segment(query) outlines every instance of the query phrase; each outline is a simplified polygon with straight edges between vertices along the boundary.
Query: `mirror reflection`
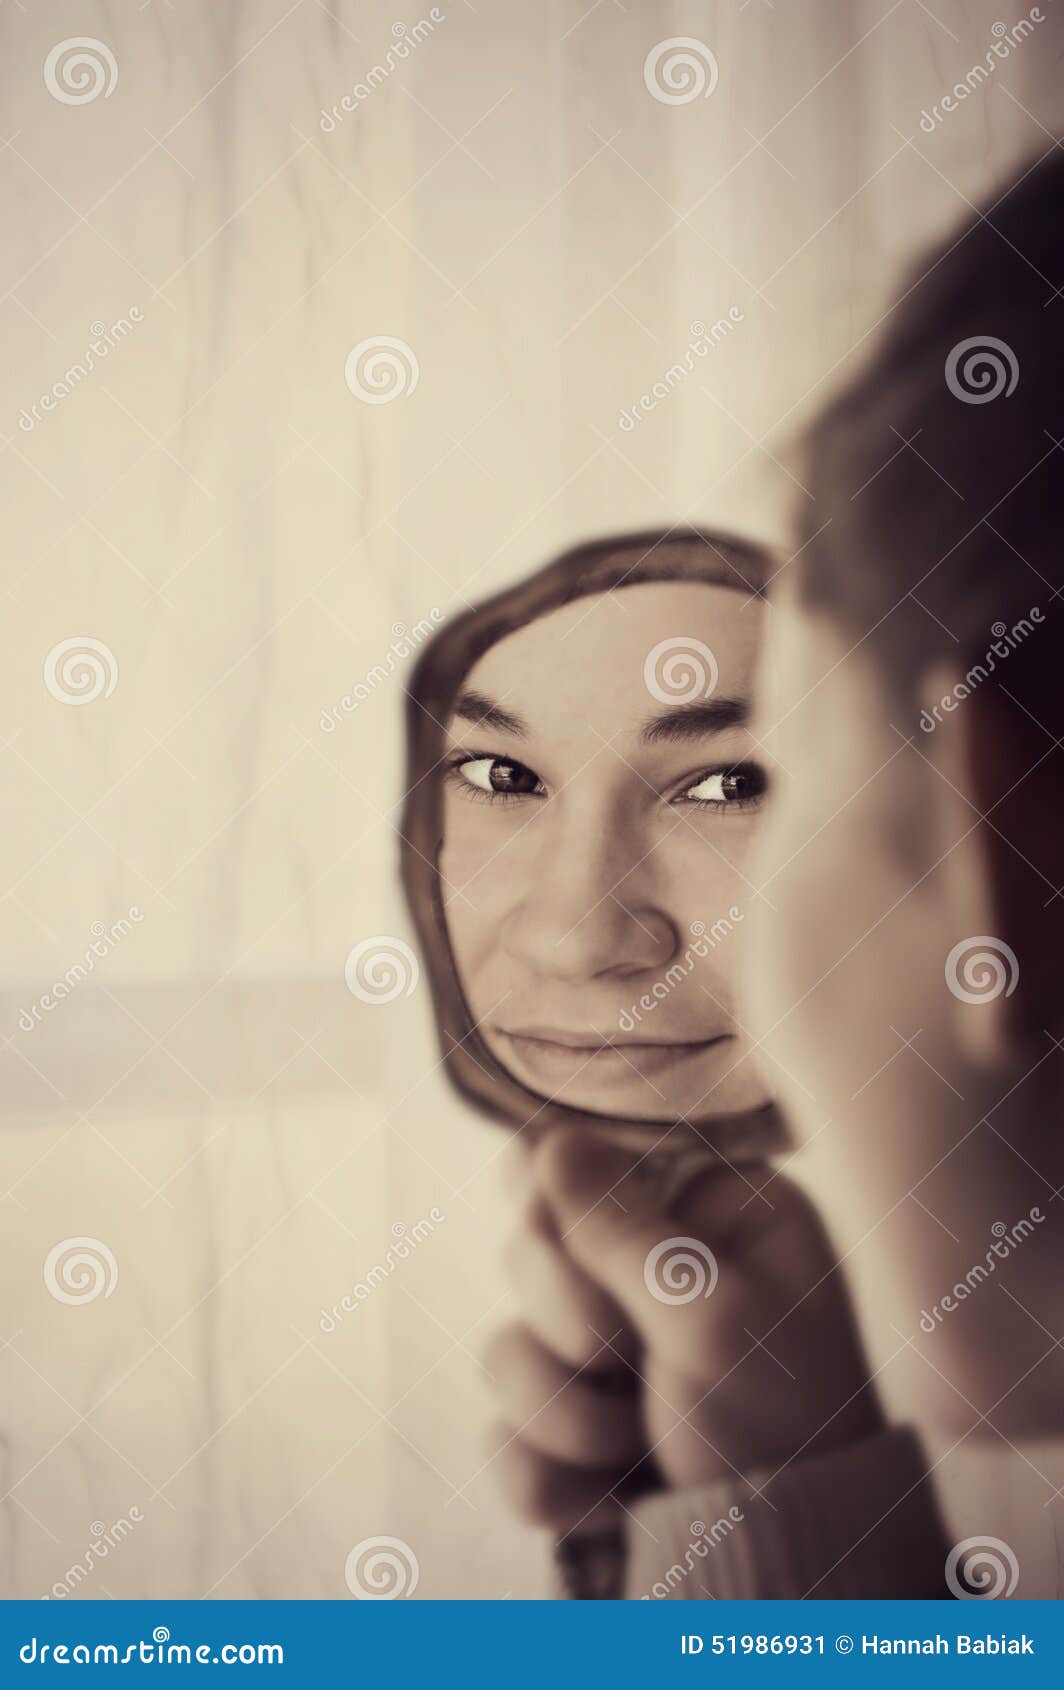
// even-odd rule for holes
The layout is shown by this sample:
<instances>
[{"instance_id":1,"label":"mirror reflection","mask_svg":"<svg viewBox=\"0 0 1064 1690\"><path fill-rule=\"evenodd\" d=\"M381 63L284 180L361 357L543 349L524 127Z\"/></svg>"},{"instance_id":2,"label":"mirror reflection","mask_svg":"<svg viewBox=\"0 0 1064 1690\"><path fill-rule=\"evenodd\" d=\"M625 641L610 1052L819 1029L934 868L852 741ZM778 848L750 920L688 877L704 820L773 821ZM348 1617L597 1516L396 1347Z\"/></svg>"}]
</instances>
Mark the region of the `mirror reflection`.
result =
<instances>
[{"instance_id":1,"label":"mirror reflection","mask_svg":"<svg viewBox=\"0 0 1064 1690\"><path fill-rule=\"evenodd\" d=\"M763 590L772 562L759 548L723 536L685 531L599 541L551 562L528 581L444 628L420 666L412 690L424 772L413 780L420 808L433 803L433 836L407 876L421 882L431 849L437 934L458 999L462 1027L444 1026L445 1048L468 1080L470 1064L510 1081L535 1105L642 1124L752 1118L768 1107L768 1095L734 1006L745 919L754 890L745 870L766 786L765 768L749 726L751 691L766 610Z\"/></svg>"}]
</instances>

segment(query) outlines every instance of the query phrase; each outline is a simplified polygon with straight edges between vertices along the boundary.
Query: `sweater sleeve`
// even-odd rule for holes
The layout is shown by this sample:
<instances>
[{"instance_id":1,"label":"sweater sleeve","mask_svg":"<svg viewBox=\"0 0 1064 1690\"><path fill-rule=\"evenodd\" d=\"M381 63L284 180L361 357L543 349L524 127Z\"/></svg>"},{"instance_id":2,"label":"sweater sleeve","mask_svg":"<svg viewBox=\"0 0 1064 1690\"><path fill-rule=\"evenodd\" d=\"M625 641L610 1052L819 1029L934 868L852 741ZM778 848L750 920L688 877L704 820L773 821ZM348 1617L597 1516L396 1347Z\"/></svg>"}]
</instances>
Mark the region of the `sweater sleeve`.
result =
<instances>
[{"instance_id":1,"label":"sweater sleeve","mask_svg":"<svg viewBox=\"0 0 1064 1690\"><path fill-rule=\"evenodd\" d=\"M776 1599L935 1598L949 1595L944 1580L947 1545L921 1447L913 1432L892 1428L858 1444L794 1462L773 1475L753 1472L748 1479L720 1480L699 1490L657 1492L634 1507L629 1525L625 1596L629 1599Z\"/></svg>"}]
</instances>

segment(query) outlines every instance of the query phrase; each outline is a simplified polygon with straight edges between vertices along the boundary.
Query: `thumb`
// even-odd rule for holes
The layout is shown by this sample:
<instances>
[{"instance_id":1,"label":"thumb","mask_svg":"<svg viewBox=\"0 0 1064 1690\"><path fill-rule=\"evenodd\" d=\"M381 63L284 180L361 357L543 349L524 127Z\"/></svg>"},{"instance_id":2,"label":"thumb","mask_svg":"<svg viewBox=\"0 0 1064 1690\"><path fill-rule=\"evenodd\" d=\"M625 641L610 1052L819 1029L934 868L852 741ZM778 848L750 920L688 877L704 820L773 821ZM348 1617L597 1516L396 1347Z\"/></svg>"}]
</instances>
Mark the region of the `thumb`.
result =
<instances>
[{"instance_id":1,"label":"thumb","mask_svg":"<svg viewBox=\"0 0 1064 1690\"><path fill-rule=\"evenodd\" d=\"M687 1373L700 1374L705 1367L705 1347L711 1344L715 1365L730 1366L747 1351L750 1340L742 1325L743 1295L727 1253L737 1210L736 1182L750 1188L726 1167L709 1166L693 1178L672 1206L663 1206L659 1166L667 1151L640 1153L618 1143L601 1129L560 1127L546 1134L533 1155L533 1174L545 1204L550 1208L561 1243L574 1261L620 1305L645 1344L664 1361Z\"/></svg>"}]
</instances>

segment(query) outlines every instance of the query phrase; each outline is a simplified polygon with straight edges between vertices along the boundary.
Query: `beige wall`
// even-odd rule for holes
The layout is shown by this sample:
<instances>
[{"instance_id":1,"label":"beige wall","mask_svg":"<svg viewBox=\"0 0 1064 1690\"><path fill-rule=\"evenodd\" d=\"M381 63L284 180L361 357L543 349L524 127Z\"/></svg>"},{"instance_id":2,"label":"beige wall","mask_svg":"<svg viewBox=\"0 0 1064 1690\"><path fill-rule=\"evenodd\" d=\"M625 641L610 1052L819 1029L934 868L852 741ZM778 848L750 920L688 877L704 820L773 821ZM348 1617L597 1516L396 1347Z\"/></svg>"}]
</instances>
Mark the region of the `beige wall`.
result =
<instances>
[{"instance_id":1,"label":"beige wall","mask_svg":"<svg viewBox=\"0 0 1064 1690\"><path fill-rule=\"evenodd\" d=\"M879 314L897 264L1061 126L1056 12L940 125L919 120L1022 14L982 0L747 0L746 4L452 1L355 111L320 121L428 11L341 0L153 0L148 6L15 2L0 17L4 89L0 279L5 617L0 855L3 1018L0 1191L6 1193L0 1299L2 1595L40 1596L135 1506L145 1518L76 1588L84 1595L346 1596L344 1557L364 1537L389 1533L416 1549L423 1596L539 1594L543 1547L499 1514L479 1446L488 1401L473 1353L505 1306L495 1258L504 1222L496 1135L451 1099L435 1069L427 993L366 1005L345 989L344 958L361 937L409 934L393 874L404 661L328 733L320 720L421 621L468 603L573 540L604 529L693 519L776 536L793 485L776 461L805 408ZM683 34L711 46L720 76L712 95L674 106L650 97L642 67L655 43ZM384 334L414 349L417 387L387 404L364 404L344 383L349 349ZM62 1303L42 1271L54 1244L83 1236L107 1246L119 1268L114 1293ZM104 42L118 71L111 93L68 104L42 74L52 47L83 34ZM334 1333L318 1319L435 1206L446 1217ZM626 430L618 419L729 309L733 326L666 400ZM56 645L84 636L102 642L101 697L71 704ZM36 1019L31 1009L97 937L92 974ZM39 401L117 323L106 356L48 410Z\"/></svg>"}]
</instances>

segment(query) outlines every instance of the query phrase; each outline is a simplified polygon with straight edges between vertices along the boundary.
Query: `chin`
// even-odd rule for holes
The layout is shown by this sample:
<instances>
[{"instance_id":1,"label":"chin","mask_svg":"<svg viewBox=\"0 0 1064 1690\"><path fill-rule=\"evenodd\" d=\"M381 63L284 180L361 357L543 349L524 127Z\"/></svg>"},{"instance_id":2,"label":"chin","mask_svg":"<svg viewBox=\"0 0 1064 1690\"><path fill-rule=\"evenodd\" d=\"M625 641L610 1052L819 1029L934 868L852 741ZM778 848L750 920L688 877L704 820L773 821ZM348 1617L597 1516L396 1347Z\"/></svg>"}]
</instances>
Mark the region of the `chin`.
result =
<instances>
[{"instance_id":1,"label":"chin","mask_svg":"<svg viewBox=\"0 0 1064 1690\"><path fill-rule=\"evenodd\" d=\"M613 1120L647 1125L670 1126L682 1118L694 1122L722 1116L741 1114L762 1108L770 1099L745 1062L730 1072L736 1062L734 1043L729 1040L722 1046L720 1055L701 1064L701 1071L685 1077L684 1084L670 1087L655 1085L635 1076L604 1082L573 1084L546 1093L541 1083L533 1083L528 1075L518 1076L529 1089L559 1105Z\"/></svg>"}]
</instances>

